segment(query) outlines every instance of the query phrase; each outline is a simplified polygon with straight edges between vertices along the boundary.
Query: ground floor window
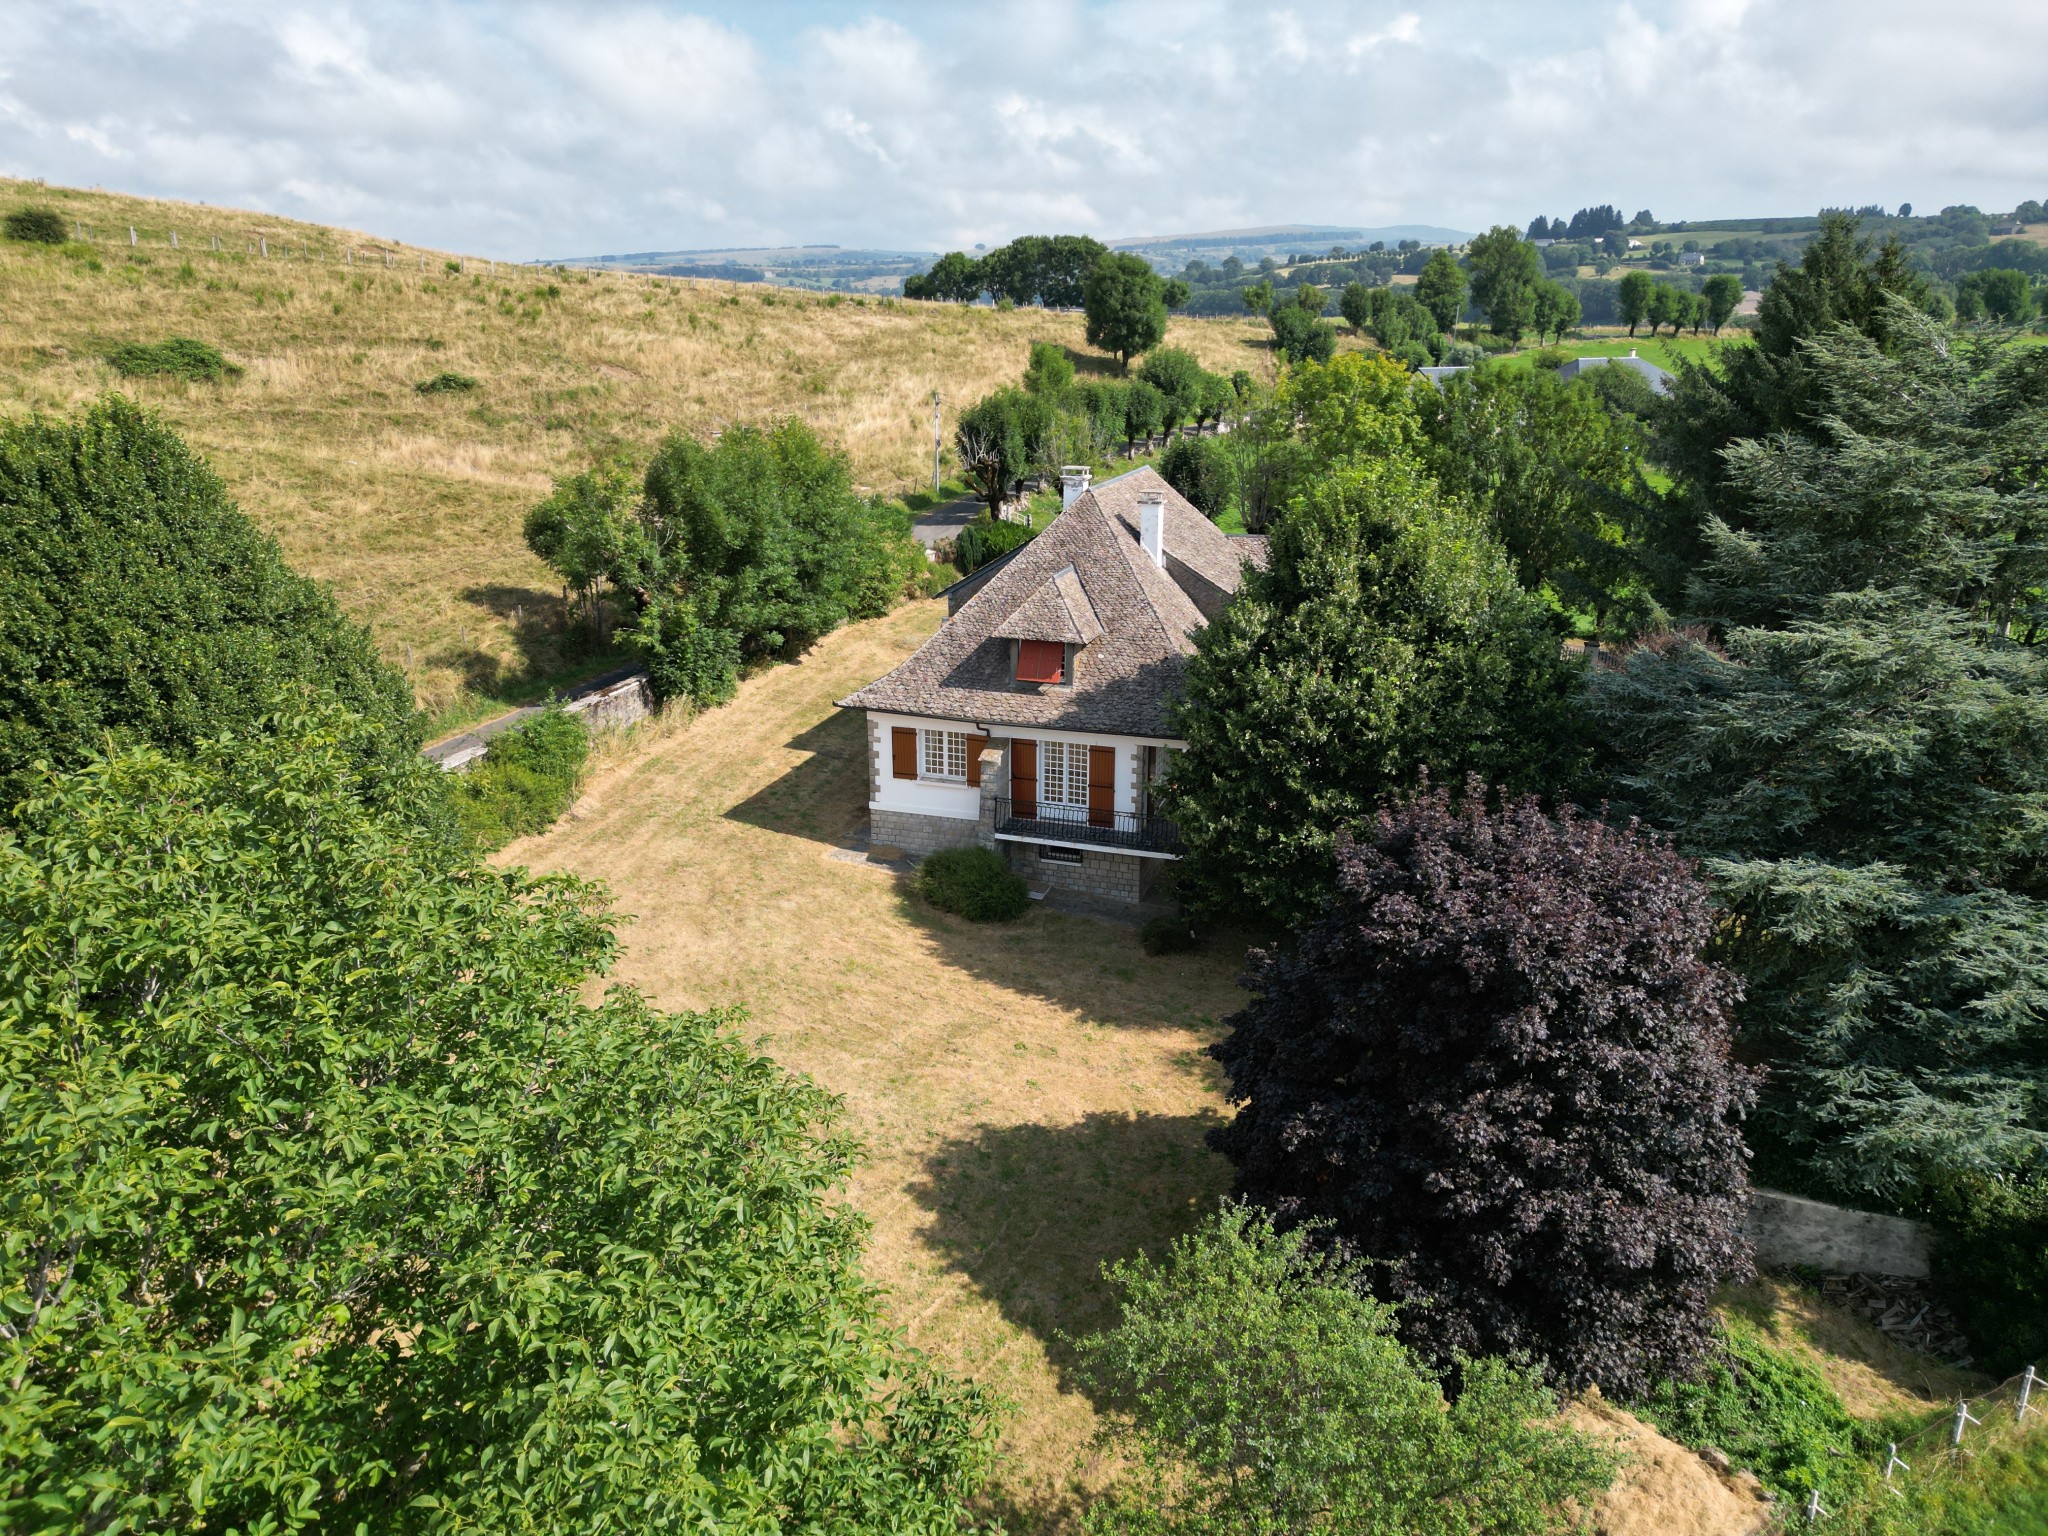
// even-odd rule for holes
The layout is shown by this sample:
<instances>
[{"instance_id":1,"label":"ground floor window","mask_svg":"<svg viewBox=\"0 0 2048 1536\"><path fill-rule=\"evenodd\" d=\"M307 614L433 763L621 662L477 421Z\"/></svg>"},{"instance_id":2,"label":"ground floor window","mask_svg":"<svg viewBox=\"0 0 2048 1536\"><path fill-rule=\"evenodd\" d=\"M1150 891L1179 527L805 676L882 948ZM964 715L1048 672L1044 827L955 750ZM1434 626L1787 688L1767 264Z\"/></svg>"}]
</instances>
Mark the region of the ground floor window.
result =
<instances>
[{"instance_id":1,"label":"ground floor window","mask_svg":"<svg viewBox=\"0 0 2048 1536\"><path fill-rule=\"evenodd\" d=\"M1080 865L1085 861L1082 850L1052 845L1040 845L1038 852L1041 862L1075 865Z\"/></svg>"},{"instance_id":2,"label":"ground floor window","mask_svg":"<svg viewBox=\"0 0 2048 1536\"><path fill-rule=\"evenodd\" d=\"M963 732L927 729L920 731L921 749L920 777L965 783L967 775L967 736Z\"/></svg>"}]
</instances>

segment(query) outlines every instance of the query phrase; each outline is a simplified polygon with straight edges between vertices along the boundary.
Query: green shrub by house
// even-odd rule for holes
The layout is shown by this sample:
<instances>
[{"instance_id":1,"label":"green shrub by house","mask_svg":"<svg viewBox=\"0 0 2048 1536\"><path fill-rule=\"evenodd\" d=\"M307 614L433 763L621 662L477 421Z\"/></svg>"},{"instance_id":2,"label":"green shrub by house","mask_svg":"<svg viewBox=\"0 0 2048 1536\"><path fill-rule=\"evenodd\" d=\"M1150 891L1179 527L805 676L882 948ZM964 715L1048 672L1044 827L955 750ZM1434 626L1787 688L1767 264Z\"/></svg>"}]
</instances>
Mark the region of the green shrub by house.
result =
<instances>
[{"instance_id":1,"label":"green shrub by house","mask_svg":"<svg viewBox=\"0 0 2048 1536\"><path fill-rule=\"evenodd\" d=\"M487 755L454 781L455 806L462 826L483 848L496 849L516 837L545 831L574 800L588 753L588 732L580 719L556 705L491 741Z\"/></svg>"},{"instance_id":2,"label":"green shrub by house","mask_svg":"<svg viewBox=\"0 0 2048 1536\"><path fill-rule=\"evenodd\" d=\"M1008 868L1001 856L989 849L974 847L941 850L927 857L918 868L914 883L918 893L934 906L978 922L1013 920L1025 912L1029 900L1026 882Z\"/></svg>"},{"instance_id":3,"label":"green shrub by house","mask_svg":"<svg viewBox=\"0 0 2048 1536\"><path fill-rule=\"evenodd\" d=\"M964 574L969 574L1029 542L1036 534L1030 524L994 520L984 513L963 527L956 541L955 565Z\"/></svg>"},{"instance_id":4,"label":"green shrub by house","mask_svg":"<svg viewBox=\"0 0 2048 1536\"><path fill-rule=\"evenodd\" d=\"M174 377L196 382L220 382L243 371L225 359L218 349L207 343L187 338L171 338L157 343L129 343L115 347L108 355L108 361L118 372L131 377Z\"/></svg>"}]
</instances>

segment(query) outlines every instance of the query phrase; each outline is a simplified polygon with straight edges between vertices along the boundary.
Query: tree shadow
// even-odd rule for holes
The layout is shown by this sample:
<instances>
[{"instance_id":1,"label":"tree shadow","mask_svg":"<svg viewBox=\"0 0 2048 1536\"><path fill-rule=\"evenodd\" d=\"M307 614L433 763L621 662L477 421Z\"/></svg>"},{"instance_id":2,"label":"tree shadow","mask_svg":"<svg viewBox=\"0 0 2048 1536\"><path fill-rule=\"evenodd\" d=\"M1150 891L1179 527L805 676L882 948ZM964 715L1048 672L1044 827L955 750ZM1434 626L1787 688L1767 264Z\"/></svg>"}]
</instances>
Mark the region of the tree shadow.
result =
<instances>
[{"instance_id":1,"label":"tree shadow","mask_svg":"<svg viewBox=\"0 0 2048 1536\"><path fill-rule=\"evenodd\" d=\"M867 800L867 740L865 715L836 708L828 717L784 743L787 748L810 754L793 768L724 812L726 818L780 833L830 844L842 842L864 817Z\"/></svg>"},{"instance_id":2,"label":"tree shadow","mask_svg":"<svg viewBox=\"0 0 2048 1536\"><path fill-rule=\"evenodd\" d=\"M928 1215L919 1235L950 1266L997 1306L1006 1320L1041 1340L1066 1386L1071 1386L1075 1358L1071 1340L1115 1324L1115 1295L1100 1273L1104 1263L1146 1252L1156 1258L1217 1205L1230 1188L1231 1166L1204 1144L1205 1132L1224 1122L1215 1114L1177 1116L1099 1112L1067 1125L984 1126L944 1142L929 1156L909 1192Z\"/></svg>"},{"instance_id":3,"label":"tree shadow","mask_svg":"<svg viewBox=\"0 0 2048 1536\"><path fill-rule=\"evenodd\" d=\"M1095 375L1112 378L1121 376L1116 358L1062 344L1062 349L1077 375Z\"/></svg>"},{"instance_id":4,"label":"tree shadow","mask_svg":"<svg viewBox=\"0 0 2048 1536\"><path fill-rule=\"evenodd\" d=\"M480 697L505 702L525 702L561 675L586 669L591 663L617 661L625 654L616 646L603 646L582 624L573 621L559 594L514 584L492 583L469 586L458 595L465 601L508 623L519 660L509 668L502 659L476 647L448 648L435 658L462 676L466 687Z\"/></svg>"}]
</instances>

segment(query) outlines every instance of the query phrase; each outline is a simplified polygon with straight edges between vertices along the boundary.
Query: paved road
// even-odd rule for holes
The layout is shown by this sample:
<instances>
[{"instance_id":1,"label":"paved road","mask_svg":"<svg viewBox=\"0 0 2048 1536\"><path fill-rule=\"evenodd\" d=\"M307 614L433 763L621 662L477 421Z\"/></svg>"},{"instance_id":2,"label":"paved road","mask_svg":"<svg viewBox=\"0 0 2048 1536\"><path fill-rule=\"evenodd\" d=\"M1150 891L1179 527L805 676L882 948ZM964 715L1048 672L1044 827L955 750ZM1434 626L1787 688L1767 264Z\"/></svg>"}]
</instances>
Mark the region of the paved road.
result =
<instances>
[{"instance_id":1,"label":"paved road","mask_svg":"<svg viewBox=\"0 0 2048 1536\"><path fill-rule=\"evenodd\" d=\"M515 727L546 708L544 703L514 709L423 748L423 755L431 761L445 766L451 759L458 759L481 751L491 738ZM618 683L644 670L639 664L629 664L577 684L559 695L564 701L576 699Z\"/></svg>"},{"instance_id":2,"label":"paved road","mask_svg":"<svg viewBox=\"0 0 2048 1536\"><path fill-rule=\"evenodd\" d=\"M920 515L912 524L912 535L928 547L957 537L960 530L982 510L984 503L975 497L967 496L928 510Z\"/></svg>"}]
</instances>

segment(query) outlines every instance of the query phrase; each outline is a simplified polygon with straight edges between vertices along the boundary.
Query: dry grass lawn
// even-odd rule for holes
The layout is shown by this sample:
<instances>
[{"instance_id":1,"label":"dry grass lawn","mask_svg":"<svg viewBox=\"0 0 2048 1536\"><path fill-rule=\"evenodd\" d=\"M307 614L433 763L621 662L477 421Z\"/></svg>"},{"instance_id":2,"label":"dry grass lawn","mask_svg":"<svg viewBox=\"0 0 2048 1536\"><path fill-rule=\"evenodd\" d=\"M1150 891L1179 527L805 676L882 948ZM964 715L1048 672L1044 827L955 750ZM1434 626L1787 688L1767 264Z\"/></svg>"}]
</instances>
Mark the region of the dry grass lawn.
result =
<instances>
[{"instance_id":1,"label":"dry grass lawn","mask_svg":"<svg viewBox=\"0 0 2048 1536\"><path fill-rule=\"evenodd\" d=\"M925 601L827 637L802 661L751 677L733 703L690 720L659 721L601 745L585 795L553 830L505 849L502 859L607 880L628 923L619 975L668 1008L745 1005L763 1049L838 1093L869 1154L849 1193L875 1225L867 1264L910 1338L950 1366L1003 1393L1012 1403L995 1501L1012 1530L1071 1529L1077 1494L1103 1475L1090 1446L1096 1415L1070 1380L1063 1339L1112 1320L1099 1265L1142 1248L1156 1252L1223 1196L1229 1171L1202 1138L1227 1110L1215 1066L1202 1052L1239 1001L1236 953L1150 958L1127 927L1036 909L1018 924L979 927L930 910L885 871L829 857L866 812L863 724L831 703L903 658L938 625L941 605ZM1623 1435L1641 1465L1594 1507L1597 1529L1742 1536L1755 1526L1755 1505L1645 1426L1603 1408L1602 1431Z\"/></svg>"},{"instance_id":2,"label":"dry grass lawn","mask_svg":"<svg viewBox=\"0 0 2048 1536\"><path fill-rule=\"evenodd\" d=\"M1202 1145L1203 1132L1226 1109L1203 1049L1237 999L1232 955L1147 957L1130 928L1037 910L1015 925L980 927L930 911L886 871L829 859L832 843L866 813L863 723L830 703L885 670L935 629L943 609L927 601L828 637L802 662L749 680L732 705L607 746L577 807L549 833L506 849L505 859L607 879L630 924L619 975L670 1008L745 1004L768 1052L844 1096L848 1121L870 1150L851 1196L875 1223L869 1263L912 1341L1012 1399L999 1498L1023 1527L1053 1526L1088 1467L1093 1411L1064 1380L1061 1332L1087 1332L1108 1318L1099 1264L1168 1241L1225 1192L1228 1168Z\"/></svg>"},{"instance_id":3,"label":"dry grass lawn","mask_svg":"<svg viewBox=\"0 0 2048 1536\"><path fill-rule=\"evenodd\" d=\"M67 409L117 387L157 408L211 461L249 515L279 540L295 568L332 583L345 609L374 627L385 656L408 667L424 707L448 715L557 660L547 626L558 584L522 544L520 518L556 476L615 450L643 456L670 429L705 435L729 424L798 414L847 451L858 482L889 494L929 480L932 390L941 391L948 438L955 413L994 386L1020 378L1030 340L1066 343L1086 366L1111 366L1085 348L1079 315L821 297L759 287L618 275L568 274L471 260L451 274L448 255L259 214L0 180L0 211L47 204L96 238L59 249L0 240L0 413ZM176 336L213 342L246 371L225 385L121 379L103 360L113 345ZM1267 328L1248 321L1175 320L1169 338L1220 370L1272 371ZM474 393L421 396L413 386L446 369L479 379Z\"/></svg>"}]
</instances>

